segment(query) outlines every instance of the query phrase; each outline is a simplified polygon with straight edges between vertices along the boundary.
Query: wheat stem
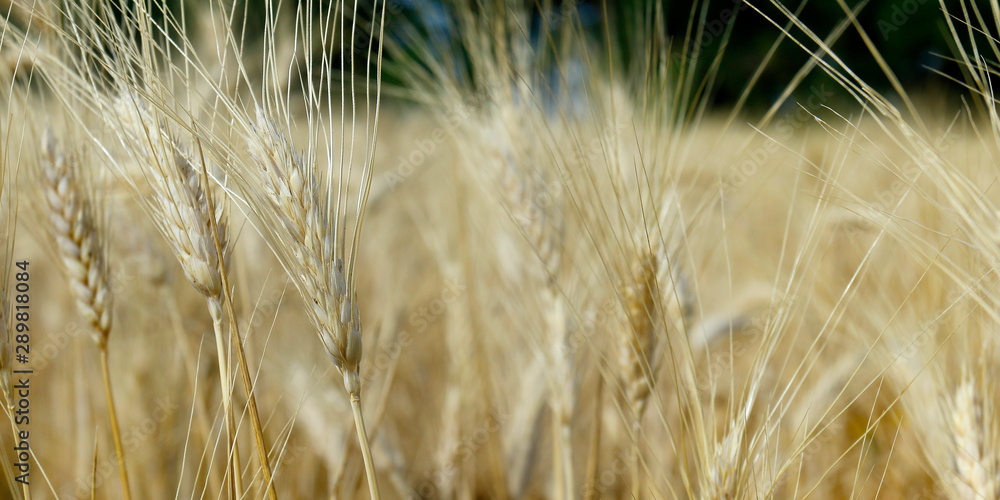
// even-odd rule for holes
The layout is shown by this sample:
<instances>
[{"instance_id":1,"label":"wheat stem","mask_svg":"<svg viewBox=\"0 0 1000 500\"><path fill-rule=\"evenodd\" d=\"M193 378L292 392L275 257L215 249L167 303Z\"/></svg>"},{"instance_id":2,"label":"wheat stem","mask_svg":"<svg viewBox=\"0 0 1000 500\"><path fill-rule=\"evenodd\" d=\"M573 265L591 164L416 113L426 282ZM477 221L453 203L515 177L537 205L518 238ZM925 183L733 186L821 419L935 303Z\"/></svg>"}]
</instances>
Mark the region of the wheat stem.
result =
<instances>
[{"instance_id":1,"label":"wheat stem","mask_svg":"<svg viewBox=\"0 0 1000 500\"><path fill-rule=\"evenodd\" d=\"M253 381L250 375L242 340L236 327L235 314L229 292L228 276L223 272L221 276L227 310L232 325L230 329L233 346L237 356L237 365L239 369L244 389L247 395L247 405L254 434L257 451L268 493L268 499L277 500L277 495L273 482L272 473L269 463L267 446L264 438L262 426L253 389Z\"/></svg>"},{"instance_id":2,"label":"wheat stem","mask_svg":"<svg viewBox=\"0 0 1000 500\"><path fill-rule=\"evenodd\" d=\"M597 497L598 489L598 470L602 423L601 418L603 390L604 383L602 374L598 374L595 396L593 429L590 439L590 447L588 455L587 470L586 475L587 479L584 492L584 500L592 500Z\"/></svg>"},{"instance_id":3,"label":"wheat stem","mask_svg":"<svg viewBox=\"0 0 1000 500\"><path fill-rule=\"evenodd\" d=\"M253 382L247 366L245 354L240 337L235 328L231 328L234 346L237 354L237 364L239 368L243 385L248 398L247 407L250 414L257 450L268 492L269 500L276 500L277 497L272 478L272 472L269 465L268 453L261 423L253 390Z\"/></svg>"},{"instance_id":4,"label":"wheat stem","mask_svg":"<svg viewBox=\"0 0 1000 500\"><path fill-rule=\"evenodd\" d=\"M208 301L216 339L223 407L225 415L227 432L227 451L231 454L228 458L232 471L232 485L234 492L234 498L240 498L243 492L242 477L242 468L240 462L237 437L237 432L231 402L232 392L230 387L231 371L227 362L225 341L222 330L222 311L218 298L209 298Z\"/></svg>"},{"instance_id":5,"label":"wheat stem","mask_svg":"<svg viewBox=\"0 0 1000 500\"><path fill-rule=\"evenodd\" d=\"M127 500L131 499L129 484L124 451L111 385L108 355L108 351L106 343L102 343L99 347L100 353L100 359L104 389L112 434L115 450L120 479L123 491L123 498Z\"/></svg>"},{"instance_id":6,"label":"wheat stem","mask_svg":"<svg viewBox=\"0 0 1000 500\"><path fill-rule=\"evenodd\" d=\"M247 408L250 414L257 452L269 499L277 500L277 495L273 482L266 443L253 390L253 383L249 370L233 306L228 275L225 271L223 258L220 262L220 269L221 295L227 307L227 312L230 318L232 342L236 353L241 376L242 384L247 395ZM226 245L222 238L218 220L210 218L212 241L218 255L225 255L225 249ZM205 199L210 213L216 213L215 197L208 192ZM206 163L202 153L202 180L205 185L209 184L208 173L205 167Z\"/></svg>"},{"instance_id":7,"label":"wheat stem","mask_svg":"<svg viewBox=\"0 0 1000 500\"><path fill-rule=\"evenodd\" d=\"M641 431L641 416L637 416L632 423L632 440L633 442L631 454L631 494L633 499L637 499L641 498L643 477L641 471L641 451L639 434Z\"/></svg>"},{"instance_id":8,"label":"wheat stem","mask_svg":"<svg viewBox=\"0 0 1000 500\"><path fill-rule=\"evenodd\" d=\"M371 499L376 500L380 499L379 489L368 437L364 422L359 393L351 392L350 398L355 424L364 461Z\"/></svg>"},{"instance_id":9,"label":"wheat stem","mask_svg":"<svg viewBox=\"0 0 1000 500\"><path fill-rule=\"evenodd\" d=\"M556 470L555 476L554 493L554 498L562 500L566 500L567 482L563 465L565 460L563 443L561 439L562 434L561 411L557 409L553 408L552 416L553 454L553 465Z\"/></svg>"}]
</instances>

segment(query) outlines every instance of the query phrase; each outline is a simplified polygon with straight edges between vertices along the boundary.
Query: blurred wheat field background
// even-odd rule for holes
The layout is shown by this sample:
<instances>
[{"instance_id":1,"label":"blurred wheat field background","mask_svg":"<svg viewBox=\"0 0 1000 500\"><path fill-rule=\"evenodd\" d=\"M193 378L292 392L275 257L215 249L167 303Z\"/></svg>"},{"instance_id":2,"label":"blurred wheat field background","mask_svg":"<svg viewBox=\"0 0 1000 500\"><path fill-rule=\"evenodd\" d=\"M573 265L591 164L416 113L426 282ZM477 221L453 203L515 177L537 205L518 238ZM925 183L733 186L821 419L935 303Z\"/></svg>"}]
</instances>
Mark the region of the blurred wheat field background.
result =
<instances>
[{"instance_id":1,"label":"blurred wheat field background","mask_svg":"<svg viewBox=\"0 0 1000 500\"><path fill-rule=\"evenodd\" d=\"M4 249L0 366L3 401L3 498L700 498L821 498L1000 499L1000 356L997 333L1000 322L1000 199L996 189L1000 123L991 83L1000 57L998 2L904 2L887 6L837 2L833 27L813 27L809 6L778 2L704 2L685 7L681 33L672 2L232 2L2 1L2 202ZM894 72L880 48L895 30L920 30L917 8L951 44L931 67L939 86L917 91ZM736 27L745 19L770 29L770 45L753 45L760 62L723 68L726 47L752 43ZM804 58L801 68L781 67L787 46ZM883 12L871 32L861 26L865 9Z\"/></svg>"}]
</instances>

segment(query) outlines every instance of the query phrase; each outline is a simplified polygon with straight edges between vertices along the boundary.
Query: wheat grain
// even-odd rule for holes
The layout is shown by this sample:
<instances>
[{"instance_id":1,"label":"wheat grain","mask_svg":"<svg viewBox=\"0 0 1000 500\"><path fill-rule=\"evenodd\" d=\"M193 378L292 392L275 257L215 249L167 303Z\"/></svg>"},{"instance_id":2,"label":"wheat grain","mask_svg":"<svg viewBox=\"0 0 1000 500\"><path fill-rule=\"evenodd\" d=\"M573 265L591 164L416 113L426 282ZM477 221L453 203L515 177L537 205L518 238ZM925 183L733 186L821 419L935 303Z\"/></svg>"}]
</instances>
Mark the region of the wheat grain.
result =
<instances>
[{"instance_id":1,"label":"wheat grain","mask_svg":"<svg viewBox=\"0 0 1000 500\"><path fill-rule=\"evenodd\" d=\"M351 395L360 394L361 324L355 290L349 290L343 257L335 255L336 226L331 227L328 204L321 195L318 181L287 139L261 109L257 111L256 129L258 141L248 141L249 152L264 171L262 179L266 194L267 212L273 217L271 229L276 231L296 284L307 303L307 310L320 337L335 366L343 374L345 387Z\"/></svg>"},{"instance_id":2,"label":"wheat grain","mask_svg":"<svg viewBox=\"0 0 1000 500\"><path fill-rule=\"evenodd\" d=\"M92 328L93 339L98 345L106 346L112 325L111 304L112 296L107 283L107 270L101 233L97 229L93 206L88 199L72 162L59 151L53 134L49 132L44 135L42 147L42 169L45 181L45 198L48 202L49 218L63 264L67 272L80 314L86 319Z\"/></svg>"},{"instance_id":3,"label":"wheat grain","mask_svg":"<svg viewBox=\"0 0 1000 500\"><path fill-rule=\"evenodd\" d=\"M153 171L144 174L152 184L153 196L147 201L155 222L181 264L186 277L197 290L208 298L221 302L222 290L220 259L215 247L216 238L222 245L225 259L230 255L224 206L221 202L215 206L214 214L210 209L207 190L200 172L192 163L188 154L183 151L178 143L152 115L147 106L135 93L118 99L116 108L125 140L135 151L137 160L153 167Z\"/></svg>"}]
</instances>

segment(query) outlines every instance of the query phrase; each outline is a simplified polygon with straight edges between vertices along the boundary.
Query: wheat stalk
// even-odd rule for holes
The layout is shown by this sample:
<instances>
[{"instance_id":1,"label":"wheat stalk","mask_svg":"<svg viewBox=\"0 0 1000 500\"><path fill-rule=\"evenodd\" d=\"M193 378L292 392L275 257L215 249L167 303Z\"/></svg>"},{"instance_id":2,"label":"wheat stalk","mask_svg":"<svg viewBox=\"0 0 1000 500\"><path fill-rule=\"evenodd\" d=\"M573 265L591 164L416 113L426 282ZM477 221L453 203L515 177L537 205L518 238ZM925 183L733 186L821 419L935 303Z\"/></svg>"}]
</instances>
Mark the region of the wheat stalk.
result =
<instances>
[{"instance_id":1,"label":"wheat stalk","mask_svg":"<svg viewBox=\"0 0 1000 500\"><path fill-rule=\"evenodd\" d=\"M327 6L324 30L302 29L306 54L312 57L315 41L344 43L349 30L350 61L342 61L341 133L340 184L320 192L312 170L318 130L316 113L332 111L332 60L321 64L318 77L323 83L307 89L307 116L313 141L309 146L309 168L262 111L248 118L229 93L211 78L209 91L216 93L213 113L225 109L233 114L231 124L242 127L254 159L247 161L245 150L226 150L224 168L244 189L250 210L264 222L261 232L271 234L267 241L294 279L308 305L312 321L340 373L350 397L372 496L378 498L378 486L360 404L361 321L354 281L354 259L371 185L373 160L378 128L382 44L373 58L374 34L368 41L367 78L376 82L365 86L364 118L367 143L358 202L358 211L349 252L345 248L347 235L345 191L349 188L355 158L352 142L349 153L346 139L360 123L358 102L355 97L355 53L357 2L350 13L339 3ZM223 262L206 260L203 250L213 243L222 248L227 244L219 234L204 233L205 219L218 228L218 221L201 211L176 208L190 202L174 168L177 144L156 121L132 115L145 113L141 98L123 99L127 110L106 113L117 117L113 126L126 129L125 145L143 163L152 164L160 176L152 179L154 191L164 192L167 203L151 203L150 211L162 218L183 221L193 214L202 216L200 221L181 226L160 220L153 221L171 243L193 285L208 296L228 293ZM137 67L144 82L137 92L156 103L166 115L172 107L164 101L166 75L159 73L154 55L164 57L163 63L169 65L174 46L161 44L154 31L159 28L144 7L137 7L127 22L144 40L139 50L130 50L131 35L111 27L109 39L125 44L121 59ZM272 39L277 23L267 8L264 63L266 84L260 96L254 94L253 101L270 103L280 110L284 92L268 87L277 62ZM266 461L251 389L252 383L233 324L234 345L248 396L262 462ZM231 147L231 137L215 136L217 130L193 123L188 127L213 154ZM118 61L108 61L126 87L136 80L133 68ZM211 73L184 49L184 75ZM375 3L371 11L385 22L386 2ZM333 139L327 139L329 162L335 163ZM199 239L183 233L196 230L203 233ZM181 105L181 113L190 116L191 110ZM224 299L224 305L232 312L232 302ZM216 318L221 309L212 305ZM307 21L296 17L296 26ZM103 36L105 28L94 28Z\"/></svg>"},{"instance_id":2,"label":"wheat stalk","mask_svg":"<svg viewBox=\"0 0 1000 500\"><path fill-rule=\"evenodd\" d=\"M483 146L467 152L471 160L481 154L482 149L494 149L490 181L499 187L501 207L512 223L508 229L526 244L526 270L524 278L537 293L533 297L542 331L541 335L550 378L548 407L551 412L551 435L553 443L554 497L562 499L575 498L573 465L572 422L576 402L575 371L573 353L568 344L570 331L569 322L570 307L560 282L563 271L565 224L562 201L558 196L561 180L544 169L558 170L558 163L531 148L533 139L521 138L519 127L533 127L529 120L507 122L502 111L492 124L482 124L471 133L490 131L506 138L498 146L493 133L488 137L479 137ZM531 111L513 107L507 111L531 113Z\"/></svg>"},{"instance_id":3,"label":"wheat stalk","mask_svg":"<svg viewBox=\"0 0 1000 500\"><path fill-rule=\"evenodd\" d=\"M216 340L224 408L226 414L233 474L233 494L238 497L243 490L234 410L231 403L230 364L225 356L226 346L223 331L223 305L229 308L232 335L243 384L248 396L248 407L265 484L269 497L275 499L276 495L259 416L240 336L235 329L235 315L228 295L227 270L230 251L224 203L216 204L206 169L198 170L176 140L152 119L143 103L134 97L129 101L119 100L117 110L126 133L138 147L140 158L145 158L163 174L154 178L154 194L150 207L161 233L166 237L191 284L205 296L212 319Z\"/></svg>"},{"instance_id":4,"label":"wheat stalk","mask_svg":"<svg viewBox=\"0 0 1000 500\"><path fill-rule=\"evenodd\" d=\"M589 440L589 445L586 475L586 480L584 484L584 500L594 500L599 493L598 477L599 471L601 441L603 400L604 386L604 381L603 374L600 372L596 378L596 390L594 396L594 407L592 428Z\"/></svg>"},{"instance_id":5,"label":"wheat stalk","mask_svg":"<svg viewBox=\"0 0 1000 500\"><path fill-rule=\"evenodd\" d=\"M258 180L265 193L256 198L255 212L267 220L263 222L272 232L272 240L278 242L276 251L306 303L307 313L333 363L341 374L350 399L369 482L372 498L379 498L377 481L360 403L361 399L360 366L362 351L362 326L354 283L344 262L344 257L337 245L337 225L331 225L330 205L312 168L308 168L302 157L262 109L258 109L254 130L256 134L247 144L250 154L262 171Z\"/></svg>"},{"instance_id":6,"label":"wheat stalk","mask_svg":"<svg viewBox=\"0 0 1000 500\"><path fill-rule=\"evenodd\" d=\"M547 352L553 380L549 405L552 412L552 430L554 461L556 472L555 497L563 499L575 498L573 472L572 421L575 404L573 353L568 347L569 334L567 302L558 282L563 260L564 221L560 207L553 202L544 204L540 199L548 185L545 178L537 178L519 170L514 162L508 159L500 181L505 188L503 193L514 221L536 257L537 266L531 266L538 272L532 273L537 282L539 306L543 316L544 336L548 347Z\"/></svg>"},{"instance_id":7,"label":"wheat stalk","mask_svg":"<svg viewBox=\"0 0 1000 500\"><path fill-rule=\"evenodd\" d=\"M41 156L41 169L51 228L76 300L78 311L90 325L93 339L99 348L103 383L123 494L126 499L131 498L123 445L111 385L108 355L108 344L112 323L112 296L108 282L108 272L105 254L105 236L99 222L98 209L88 196L88 186L79 178L76 163L62 154L51 131L47 131L43 137Z\"/></svg>"},{"instance_id":8,"label":"wheat stalk","mask_svg":"<svg viewBox=\"0 0 1000 500\"><path fill-rule=\"evenodd\" d=\"M558 212L553 210L544 212L546 216L533 218L527 229L530 241L538 253L545 277L540 293L541 306L544 312L546 332L548 337L550 364L554 372L555 383L550 403L553 414L554 463L557 467L557 498L575 499L574 488L572 431L572 421L575 404L574 372L573 353L568 344L569 338L568 315L566 300L556 281L562 262L562 228ZM553 218L557 219L555 224L547 221Z\"/></svg>"},{"instance_id":9,"label":"wheat stalk","mask_svg":"<svg viewBox=\"0 0 1000 500\"><path fill-rule=\"evenodd\" d=\"M209 211L208 194L204 188L200 176L178 144L162 124L158 123L138 96L130 94L117 100L115 108L125 141L133 148L138 160L153 167L152 175L146 174L152 185L152 196L147 202L155 223L177 258L188 281L205 297L213 322L219 367L221 391L227 431L227 455L230 467L232 494L237 499L243 494L242 473L238 445L237 427L232 406L231 374L222 327L222 286L220 256L215 247L215 240L221 241L224 251L228 244L222 204L213 212Z\"/></svg>"}]
</instances>

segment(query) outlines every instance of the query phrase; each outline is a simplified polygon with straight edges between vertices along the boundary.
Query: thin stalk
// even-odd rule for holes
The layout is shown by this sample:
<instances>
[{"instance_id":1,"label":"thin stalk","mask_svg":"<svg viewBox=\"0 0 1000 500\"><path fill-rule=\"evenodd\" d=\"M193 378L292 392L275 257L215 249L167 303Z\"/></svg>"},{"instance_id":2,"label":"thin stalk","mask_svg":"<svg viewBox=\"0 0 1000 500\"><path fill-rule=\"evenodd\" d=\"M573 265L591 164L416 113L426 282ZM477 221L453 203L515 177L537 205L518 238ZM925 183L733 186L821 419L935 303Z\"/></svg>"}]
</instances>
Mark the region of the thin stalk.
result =
<instances>
[{"instance_id":1,"label":"thin stalk","mask_svg":"<svg viewBox=\"0 0 1000 500\"><path fill-rule=\"evenodd\" d=\"M563 467L566 485L567 499L571 500L575 498L574 479L572 460L573 458L572 453L566 452L563 458ZM562 424L562 436L563 448L568 451L571 450L571 426L567 423Z\"/></svg>"},{"instance_id":2,"label":"thin stalk","mask_svg":"<svg viewBox=\"0 0 1000 500\"><path fill-rule=\"evenodd\" d=\"M597 387L596 389L592 433L590 439L590 447L588 457L586 478L587 477L584 494L584 500L592 500L597 497L598 489L598 470L602 423L601 419L603 388L603 375L599 373L597 377Z\"/></svg>"},{"instance_id":3,"label":"thin stalk","mask_svg":"<svg viewBox=\"0 0 1000 500\"><path fill-rule=\"evenodd\" d=\"M277 500L277 495L274 487L266 443L263 435L263 431L253 390L253 381L250 375L243 345L238 329L238 325L231 295L228 274L225 268L225 258L220 258L220 277L222 284L222 296L230 322L230 330L233 346L236 353L242 384L247 396L247 408L250 414L257 452L268 493L269 500ZM214 245L219 256L224 256L223 246L217 228L217 222L213 216L209 220ZM202 174L205 185L209 185L209 178L204 155L199 143L199 152L201 156ZM206 197L209 208L209 213L215 213L215 201L209 190Z\"/></svg>"},{"instance_id":4,"label":"thin stalk","mask_svg":"<svg viewBox=\"0 0 1000 500\"><path fill-rule=\"evenodd\" d=\"M116 455L119 470L119 474L123 490L123 498L126 500L131 500L131 497L123 447L118 422L118 416L115 408L111 384L108 356L108 351L106 343L102 343L99 347L104 389Z\"/></svg>"},{"instance_id":5,"label":"thin stalk","mask_svg":"<svg viewBox=\"0 0 1000 500\"><path fill-rule=\"evenodd\" d=\"M221 305L217 299L209 299L209 308L212 316L215 335L216 339L222 397L227 429L227 453L229 458L228 462L232 470L232 483L235 499L241 498L243 493L242 474L242 468L240 462L236 426L231 404L231 393L229 382L231 374L226 356L226 349L222 328Z\"/></svg>"},{"instance_id":6,"label":"thin stalk","mask_svg":"<svg viewBox=\"0 0 1000 500\"><path fill-rule=\"evenodd\" d=\"M561 427L559 411L552 411L552 418L553 452L553 464L555 472L554 494L554 498L560 500L566 500L566 491L565 478L563 466L563 448L561 438Z\"/></svg>"},{"instance_id":7,"label":"thin stalk","mask_svg":"<svg viewBox=\"0 0 1000 500\"><path fill-rule=\"evenodd\" d=\"M248 400L247 405L250 415L257 449L263 475L267 486L269 500L278 500L272 478L272 472L269 465L267 448L264 440L262 427L253 390L253 383L247 366L245 354L238 332L235 328L230 328L236 353L238 358L237 363L239 367L242 381ZM234 318L234 313L230 310L230 317Z\"/></svg>"},{"instance_id":8,"label":"thin stalk","mask_svg":"<svg viewBox=\"0 0 1000 500\"><path fill-rule=\"evenodd\" d=\"M553 417L556 449L555 463L559 470L557 477L557 498L570 500L574 498L571 438L571 429L565 403L559 403Z\"/></svg>"},{"instance_id":9,"label":"thin stalk","mask_svg":"<svg viewBox=\"0 0 1000 500\"><path fill-rule=\"evenodd\" d=\"M562 500L571 500L575 498L573 473L572 424L573 403L574 399L572 383L573 362L572 355L566 348L568 337L564 313L565 304L549 274L548 285L543 292L542 296L549 305L546 317L551 343L552 364L557 372L553 386L550 407L552 414L552 434L554 453L553 469L556 477L556 498ZM547 274L558 267L558 259L546 258L543 262Z\"/></svg>"},{"instance_id":10,"label":"thin stalk","mask_svg":"<svg viewBox=\"0 0 1000 500\"><path fill-rule=\"evenodd\" d=\"M641 460L641 454L639 434L641 427L641 416L637 416L633 422L632 437L633 441L631 462L632 462L631 486L632 498L637 499L641 498L642 489Z\"/></svg>"},{"instance_id":11,"label":"thin stalk","mask_svg":"<svg viewBox=\"0 0 1000 500\"><path fill-rule=\"evenodd\" d=\"M371 499L376 500L380 498L378 485L368 437L364 422L359 394L351 393L350 398L355 424L364 461L370 493Z\"/></svg>"}]
</instances>

